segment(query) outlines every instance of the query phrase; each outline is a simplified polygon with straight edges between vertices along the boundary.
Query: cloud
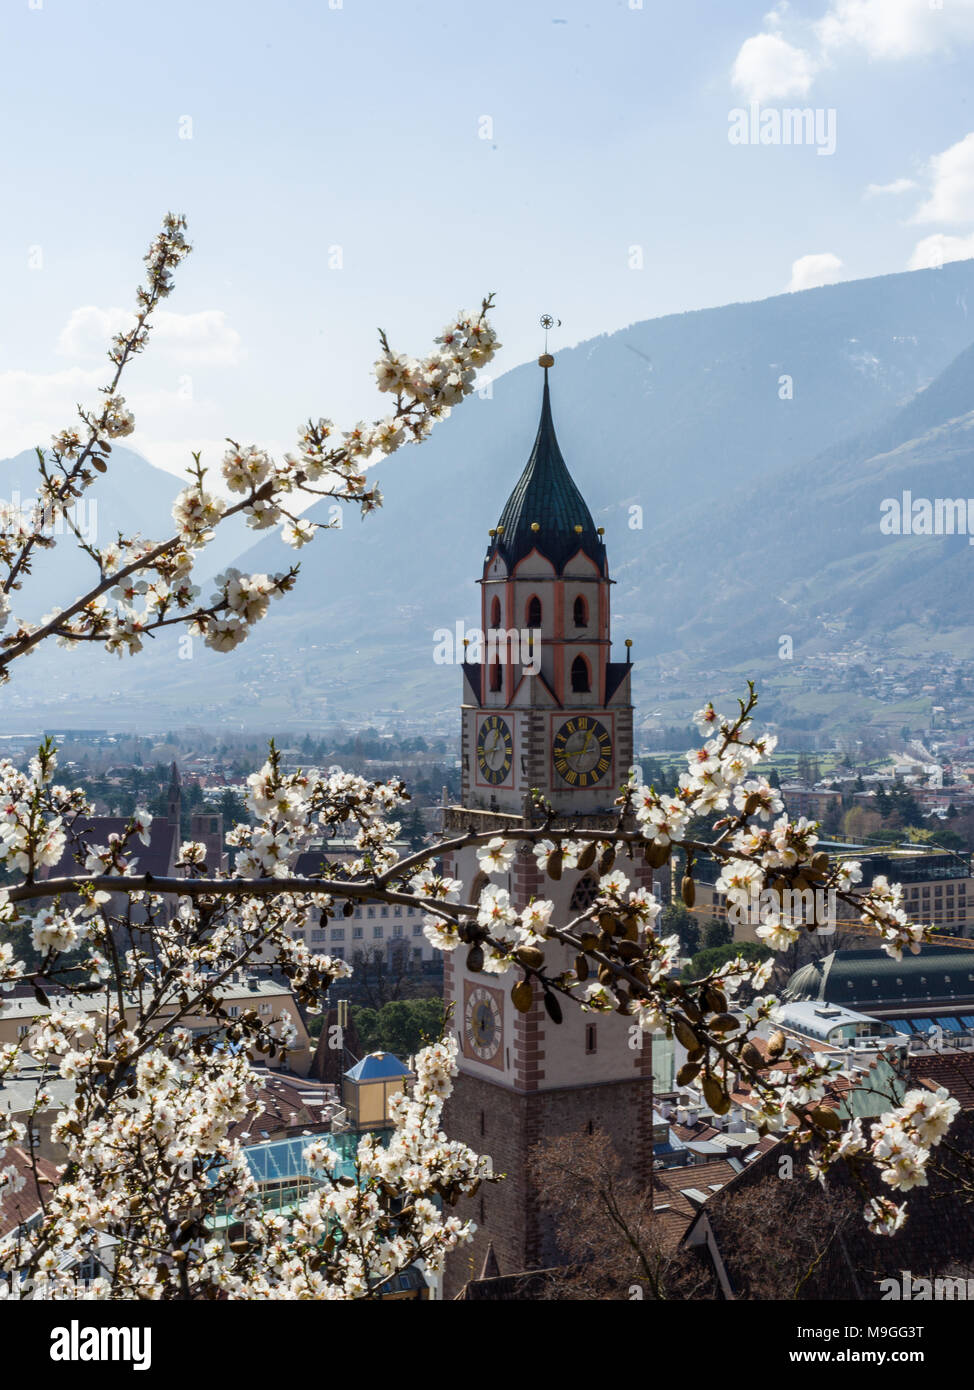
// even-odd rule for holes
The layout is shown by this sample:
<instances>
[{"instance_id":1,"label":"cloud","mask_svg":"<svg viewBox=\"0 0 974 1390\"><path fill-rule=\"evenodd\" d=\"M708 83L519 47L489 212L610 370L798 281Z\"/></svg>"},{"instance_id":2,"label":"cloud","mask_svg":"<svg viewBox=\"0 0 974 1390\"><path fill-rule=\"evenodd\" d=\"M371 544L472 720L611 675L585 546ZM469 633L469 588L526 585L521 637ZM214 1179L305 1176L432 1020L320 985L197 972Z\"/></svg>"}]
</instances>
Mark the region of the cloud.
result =
<instances>
[{"instance_id":1,"label":"cloud","mask_svg":"<svg viewBox=\"0 0 974 1390\"><path fill-rule=\"evenodd\" d=\"M817 253L803 256L793 262L791 278L786 292L796 292L835 283L842 278L843 263L840 258L831 253Z\"/></svg>"},{"instance_id":2,"label":"cloud","mask_svg":"<svg viewBox=\"0 0 974 1390\"><path fill-rule=\"evenodd\" d=\"M899 60L947 51L956 42L974 41L974 0L946 0L942 7L934 7L929 0L832 0L826 15L815 26L818 39L827 54L843 48L856 48L872 59Z\"/></svg>"},{"instance_id":3,"label":"cloud","mask_svg":"<svg viewBox=\"0 0 974 1390\"><path fill-rule=\"evenodd\" d=\"M957 223L974 221L974 131L943 152L932 157L928 166L931 187L928 199L919 208L913 218L914 222L938 222Z\"/></svg>"},{"instance_id":4,"label":"cloud","mask_svg":"<svg viewBox=\"0 0 974 1390\"><path fill-rule=\"evenodd\" d=\"M240 335L227 324L225 312L218 310L204 310L193 313L178 313L158 308L154 314L150 342L157 356L163 355L186 366L231 366L239 363L243 357ZM132 311L88 305L75 309L59 336L57 350L60 355L78 358L104 355L114 334L132 327L134 320Z\"/></svg>"},{"instance_id":5,"label":"cloud","mask_svg":"<svg viewBox=\"0 0 974 1390\"><path fill-rule=\"evenodd\" d=\"M805 51L792 45L776 34L760 34L747 39L740 48L732 71L732 80L736 88L747 98L760 101L804 95L810 88L816 69L815 63Z\"/></svg>"},{"instance_id":6,"label":"cloud","mask_svg":"<svg viewBox=\"0 0 974 1390\"><path fill-rule=\"evenodd\" d=\"M898 195L916 189L918 185L914 180L902 177L885 184L870 183L865 190L864 197L868 198L881 195Z\"/></svg>"},{"instance_id":7,"label":"cloud","mask_svg":"<svg viewBox=\"0 0 974 1390\"><path fill-rule=\"evenodd\" d=\"M0 416L5 424L0 450L5 458L35 446L48 447L54 433L77 422L76 406L79 401L98 402L98 387L104 384L105 373L103 369L89 370L73 367L60 372L44 374L18 370L0 372Z\"/></svg>"},{"instance_id":8,"label":"cloud","mask_svg":"<svg viewBox=\"0 0 974 1390\"><path fill-rule=\"evenodd\" d=\"M899 61L947 52L955 45L974 42L974 0L945 0L940 8L927 0L831 0L821 18L810 25L795 21L789 26L793 41L801 33L801 46L783 37L789 6L779 3L765 17L765 31L743 41L732 70L732 84L751 98L760 100L805 95L819 71L833 67L842 54L862 55L871 60Z\"/></svg>"},{"instance_id":9,"label":"cloud","mask_svg":"<svg viewBox=\"0 0 974 1390\"><path fill-rule=\"evenodd\" d=\"M945 263L974 257L974 234L966 236L955 236L938 233L920 240L915 248L908 266L910 270L942 267Z\"/></svg>"},{"instance_id":10,"label":"cloud","mask_svg":"<svg viewBox=\"0 0 974 1390\"><path fill-rule=\"evenodd\" d=\"M13 370L0 373L0 416L4 424L0 456L7 457L34 446L49 447L53 435L63 428L77 425L77 403L96 407L101 399L98 389L105 384L106 373L103 367L85 368L73 366L61 371L48 373ZM176 379L172 373L169 380L138 388L122 390L136 420L136 432L123 442L170 471L185 471L192 450L201 447L201 438L209 449L208 463L217 463L227 445L220 438L218 454L214 438L221 424L213 402L194 400L191 377ZM158 438L165 440L161 458L153 454L153 442Z\"/></svg>"}]
</instances>

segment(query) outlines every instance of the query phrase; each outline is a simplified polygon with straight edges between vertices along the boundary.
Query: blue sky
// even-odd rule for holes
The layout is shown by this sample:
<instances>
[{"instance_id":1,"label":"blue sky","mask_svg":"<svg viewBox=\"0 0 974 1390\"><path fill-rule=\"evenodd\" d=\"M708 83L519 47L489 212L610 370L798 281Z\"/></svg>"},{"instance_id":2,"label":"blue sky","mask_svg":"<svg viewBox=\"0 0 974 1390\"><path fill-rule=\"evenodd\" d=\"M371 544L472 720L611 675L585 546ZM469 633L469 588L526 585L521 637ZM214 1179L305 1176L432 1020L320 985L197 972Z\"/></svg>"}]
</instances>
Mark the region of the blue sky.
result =
<instances>
[{"instance_id":1,"label":"blue sky","mask_svg":"<svg viewBox=\"0 0 974 1390\"><path fill-rule=\"evenodd\" d=\"M0 230L0 457L50 437L103 379L101 345L132 303L143 253L163 210L185 211L196 250L184 267L153 348L134 368L125 390L140 426L130 442L154 462L175 470L201 445L214 462L224 436L286 449L308 413L331 415L342 426L383 409L370 384L378 324L398 348L421 354L450 314L494 289L503 344L495 375L540 351L539 313L561 317L555 348L653 316L974 255L974 0L800 0L775 7L732 0L494 0L341 0L206 0L150 5L143 0L5 0L0 10L5 68L0 174L6 194ZM835 112L835 153L820 155L813 145L732 145L728 114L753 100L762 110L801 107Z\"/></svg>"}]
</instances>

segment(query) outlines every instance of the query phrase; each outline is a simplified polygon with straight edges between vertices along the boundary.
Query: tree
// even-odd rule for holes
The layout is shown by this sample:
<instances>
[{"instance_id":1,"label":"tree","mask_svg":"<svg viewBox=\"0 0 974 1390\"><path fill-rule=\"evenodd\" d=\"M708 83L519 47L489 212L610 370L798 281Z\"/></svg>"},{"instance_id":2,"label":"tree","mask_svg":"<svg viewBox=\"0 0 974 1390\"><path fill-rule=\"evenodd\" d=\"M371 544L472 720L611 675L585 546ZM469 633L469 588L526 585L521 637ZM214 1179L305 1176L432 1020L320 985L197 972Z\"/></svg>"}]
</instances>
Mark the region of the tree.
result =
<instances>
[{"instance_id":1,"label":"tree","mask_svg":"<svg viewBox=\"0 0 974 1390\"><path fill-rule=\"evenodd\" d=\"M248 811L246 805L232 788L226 788L221 794L218 805L219 811L223 818L224 827L228 830L241 823L245 823L248 819Z\"/></svg>"},{"instance_id":2,"label":"tree","mask_svg":"<svg viewBox=\"0 0 974 1390\"><path fill-rule=\"evenodd\" d=\"M401 832L403 837L412 850L419 850L427 839L427 834L421 813L418 807L414 804L403 819Z\"/></svg>"},{"instance_id":3,"label":"tree","mask_svg":"<svg viewBox=\"0 0 974 1390\"><path fill-rule=\"evenodd\" d=\"M256 1185L228 1128L257 1109L249 1054L287 1055L290 1023L226 1007L224 983L257 956L269 957L290 977L297 1002L317 1010L329 985L348 970L339 961L313 954L288 930L296 917L333 902L320 883L303 892L278 891L278 874L312 830L359 819L373 866L387 867L385 815L404 799L400 783L381 790L355 779L315 783L282 774L276 752L251 782L251 807L261 826L239 825L232 832L248 887L227 891L222 879L200 898L206 868L197 846L183 846L185 877L176 882L129 873L136 843L149 841L150 816L135 810L125 831L106 846L90 845L80 827L92 810L83 792L55 782L56 750L46 739L26 772L0 764L7 814L0 861L18 877L3 895L0 985L29 982L42 1002L54 988L63 992L19 1045L0 1054L0 1076L9 1073L26 1047L43 1071L72 1078L76 1093L53 1127L67 1157L56 1189L37 1189L40 1223L14 1229L0 1244L0 1268L9 1284L29 1279L41 1290L71 1284L71 1265L89 1257L103 1262L95 1293L112 1298L371 1296L417 1257L434 1269L469 1230L427 1201L474 1191L486 1174L478 1156L461 1145L445 1151L438 1136L441 1110L455 1067L455 1043L442 1040L418 1053L414 1092L395 1106L396 1127L386 1151L360 1143L352 1189L339 1183L336 1157L321 1140L305 1156L321 1180L286 1231L263 1213ZM0 620L9 619L11 593L52 543L51 523L62 519L95 569L83 596L33 624L21 621L0 643L0 682L9 679L12 664L53 637L65 648L88 641L120 655L140 652L145 635L180 625L218 652L230 652L296 580L297 567L275 576L226 573L206 603L192 581L194 565L218 524L239 513L257 530L276 525L296 549L311 541L323 524L298 515L291 501L323 496L373 512L382 494L365 484L364 460L425 437L434 422L472 390L475 368L492 357L496 340L485 316L458 319L423 362L394 354L382 334L378 383L397 403L389 418L336 436L330 420L311 420L301 434L298 455L275 464L262 449L231 443L221 469L232 503L207 490L200 454L174 507L175 533L161 543L122 537L100 548L72 527L70 507L111 465L112 440L131 434L135 422L117 388L123 371L148 340L153 312L172 288L172 271L188 253L183 219L169 215L150 249L133 327L112 342L110 379L98 410L79 409L80 426L60 431L48 452L38 449L39 503L27 518L7 506L0 515ZM33 1115L23 1124L5 1111L0 1118L0 1150L29 1139ZM247 1235L227 1247L211 1238L213 1218L228 1210ZM82 867L77 877L36 881L70 848ZM181 1025L203 1013L217 1021L214 1033L196 1037ZM412 1188L394 1178L408 1146ZM115 1003L126 996L138 1001L127 1017ZM27 927L32 952L14 953ZM0 1198L10 1178L0 1166Z\"/></svg>"},{"instance_id":4,"label":"tree","mask_svg":"<svg viewBox=\"0 0 974 1390\"><path fill-rule=\"evenodd\" d=\"M353 1007L352 1014L363 1048L367 1051L391 1052L402 1060L413 1055L427 1042L440 1036L444 1026L442 999L436 998L416 998L390 1001L377 1010L366 1007Z\"/></svg>"},{"instance_id":5,"label":"tree","mask_svg":"<svg viewBox=\"0 0 974 1390\"><path fill-rule=\"evenodd\" d=\"M546 1280L545 1297L558 1300L631 1299L636 1295L653 1301L716 1296L710 1271L688 1251L666 1241L654 1211L652 1186L627 1174L607 1135L600 1130L592 1134L570 1134L536 1145L529 1158L529 1174L537 1189L539 1204L552 1234L559 1266Z\"/></svg>"},{"instance_id":6,"label":"tree","mask_svg":"<svg viewBox=\"0 0 974 1390\"><path fill-rule=\"evenodd\" d=\"M730 944L733 940L733 932L727 921L714 918L710 918L703 923L700 937L701 945L705 950Z\"/></svg>"},{"instance_id":7,"label":"tree","mask_svg":"<svg viewBox=\"0 0 974 1390\"><path fill-rule=\"evenodd\" d=\"M735 960L739 955L745 960L759 963L771 959L773 954L768 947L758 942L741 942L737 943L725 943L704 949L697 953L684 968L681 979L696 980L707 977L724 965Z\"/></svg>"},{"instance_id":8,"label":"tree","mask_svg":"<svg viewBox=\"0 0 974 1390\"><path fill-rule=\"evenodd\" d=\"M287 772L275 747L247 779L246 818L229 832L235 868L208 876L201 845L183 844L178 875L139 873L136 856L151 834L150 816L137 807L122 832L100 845L84 827L92 808L83 790L57 781L57 749L46 739L25 771L0 761L4 814L0 861L9 878L0 903L3 931L28 924L39 964L21 959L8 939L0 943L0 984L32 988L42 1012L23 1038L0 1053L0 1077L27 1051L43 1072L74 1082L51 1132L66 1158L53 1189L34 1183L40 1219L3 1237L0 1268L10 1285L28 1279L45 1295L69 1287L72 1267L89 1258L105 1262L95 1295L119 1299L372 1297L417 1258L435 1271L471 1229L447 1214L452 1202L496 1178L485 1159L441 1135L442 1106L456 1072L456 1042L448 1037L419 1051L413 1093L393 1103L394 1130L385 1148L363 1136L348 1184L326 1140L315 1141L304 1157L320 1179L292 1219L266 1213L233 1127L258 1113L252 1058L286 1059L294 1037L291 1020L229 1005L229 983L260 959L284 975L300 1008L318 1012L330 986L351 973L345 960L311 952L294 925L316 911L322 923L349 916L357 902L405 904L423 910L427 940L443 952L464 948L470 967L513 977L512 1004L520 1010L540 994L554 1021L561 1003L627 1015L634 1031L674 1031L687 1045L691 1078L715 1113L726 1113L737 1081L750 1086L756 1116L811 1153L823 1177L839 1162L856 1172L871 1229L893 1232L905 1214L887 1194L919 1179L957 1107L938 1093L913 1092L868 1135L840 1131L814 1101L830 1065L785 1047L772 1073L748 1037L770 1018L770 963L734 958L690 983L672 980L679 944L655 928L662 906L612 866L627 847L658 868L674 853L720 861L722 875L772 893L801 879L828 888L895 957L930 934L906 920L893 890L880 880L863 891L848 860L830 866L810 826L783 817L777 792L753 770L772 753L775 739L752 731L757 695L751 683L731 717L705 705L694 718L703 738L673 796L634 782L620 789L617 820L604 826L576 825L535 797L536 818L505 834L471 829L401 857L394 847L409 793L399 777L377 783L347 772ZM112 440L132 433L134 420L117 388L124 369L147 342L153 311L170 292L173 270L188 253L183 219L169 216L149 252L134 326L114 339L104 400L38 454L40 505L28 516L0 510L0 593L8 620L11 594L50 547L50 522L63 518L93 567L86 592L36 622L20 621L0 640L0 679L42 643L95 643L116 655L136 655L149 635L180 626L218 653L231 653L296 581L297 566L277 575L222 574L206 600L193 583L194 568L216 528L240 514L258 531L276 525L296 550L329 527L299 513L316 496L374 511L382 494L365 484L364 462L426 437L435 422L473 390L476 370L497 347L486 313L457 317L422 361L394 353L381 333L377 383L395 402L388 418L338 434L329 419L311 420L300 434L297 453L275 462L260 448L231 441L220 468L231 502L208 490L201 454L173 508L175 532L161 542L123 537L101 547L71 531L69 509L111 466ZM527 846L545 878L598 867L597 895L571 922L553 920L553 902L539 897L518 912L493 878L509 872L515 844ZM289 868L315 839L329 838L354 821L359 859L298 878ZM437 866L462 844L474 846L487 881L474 903ZM756 930L768 950L785 951L801 932L771 912ZM33 1126L0 1109L0 1149L30 1141ZM756 997L742 1026L728 1011L734 995ZM227 1245L212 1233L227 1214L242 1233ZM43 877L68 854L77 867ZM683 903L693 906L693 878L685 876Z\"/></svg>"},{"instance_id":9,"label":"tree","mask_svg":"<svg viewBox=\"0 0 974 1390\"><path fill-rule=\"evenodd\" d=\"M400 998L407 987L410 974L409 958L406 948L394 949L394 943L389 947L383 944L363 947L354 951L352 958L352 971L357 992L371 1008L379 1010L385 1005Z\"/></svg>"},{"instance_id":10,"label":"tree","mask_svg":"<svg viewBox=\"0 0 974 1390\"><path fill-rule=\"evenodd\" d=\"M660 915L660 933L664 936L674 933L679 937L681 953L686 956L692 956L700 947L700 926L693 914L681 903L669 903L663 909Z\"/></svg>"},{"instance_id":11,"label":"tree","mask_svg":"<svg viewBox=\"0 0 974 1390\"><path fill-rule=\"evenodd\" d=\"M843 1240L860 1220L859 1203L849 1190L822 1190L799 1169L789 1182L774 1174L726 1195L720 1205L720 1250L733 1280L735 1296L753 1300L792 1300L834 1297L836 1264L842 1271ZM769 1248L774 1250L774 1259L768 1259Z\"/></svg>"}]
</instances>

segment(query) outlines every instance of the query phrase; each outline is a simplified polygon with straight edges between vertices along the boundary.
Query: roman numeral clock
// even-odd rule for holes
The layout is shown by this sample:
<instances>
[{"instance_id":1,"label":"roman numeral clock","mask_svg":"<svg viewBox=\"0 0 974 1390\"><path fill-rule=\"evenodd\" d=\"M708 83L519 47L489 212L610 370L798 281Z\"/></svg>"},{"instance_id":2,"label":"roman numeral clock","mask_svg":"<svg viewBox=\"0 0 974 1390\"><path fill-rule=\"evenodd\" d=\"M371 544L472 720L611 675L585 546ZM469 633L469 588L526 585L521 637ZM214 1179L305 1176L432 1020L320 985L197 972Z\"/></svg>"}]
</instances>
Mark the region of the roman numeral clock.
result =
<instances>
[{"instance_id":1,"label":"roman numeral clock","mask_svg":"<svg viewBox=\"0 0 974 1390\"><path fill-rule=\"evenodd\" d=\"M478 769L483 780L494 787L506 781L511 771L513 755L513 744L510 726L505 719L495 715L490 715L480 723L476 749Z\"/></svg>"},{"instance_id":2,"label":"roman numeral clock","mask_svg":"<svg viewBox=\"0 0 974 1390\"><path fill-rule=\"evenodd\" d=\"M594 786L604 778L611 768L613 748L611 736L600 720L582 715L564 721L555 732L552 749L555 771L569 786L582 788Z\"/></svg>"}]
</instances>

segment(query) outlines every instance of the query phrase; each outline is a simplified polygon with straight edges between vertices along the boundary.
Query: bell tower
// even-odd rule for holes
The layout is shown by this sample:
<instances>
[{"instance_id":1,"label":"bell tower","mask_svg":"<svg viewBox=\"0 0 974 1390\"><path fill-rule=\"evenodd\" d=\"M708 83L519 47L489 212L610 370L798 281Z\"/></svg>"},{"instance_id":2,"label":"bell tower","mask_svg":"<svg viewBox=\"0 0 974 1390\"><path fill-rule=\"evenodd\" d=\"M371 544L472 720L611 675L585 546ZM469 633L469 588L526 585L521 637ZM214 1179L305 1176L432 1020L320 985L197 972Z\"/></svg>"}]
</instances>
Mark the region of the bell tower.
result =
<instances>
[{"instance_id":1,"label":"bell tower","mask_svg":"<svg viewBox=\"0 0 974 1390\"><path fill-rule=\"evenodd\" d=\"M489 537L480 582L483 641L463 665L461 805L445 810L445 829L506 832L516 841L517 828L532 825L531 790L536 789L574 825L610 831L617 821L614 802L633 760L633 715L630 692L631 664L611 661L609 570L604 539L562 457L553 423L549 375L554 360L545 352L540 422L530 457ZM449 1257L444 1283L447 1298L481 1270L489 1245L502 1275L556 1263L560 1256L526 1176L531 1147L548 1137L600 1131L608 1134L631 1175L650 1181L652 1154L652 1063L650 1038L617 1014L586 1012L566 1000L561 1025L548 1018L538 993L528 1013L515 1010L510 992L521 971L499 976L468 970L464 947L445 956L444 993L461 1046L460 1073L444 1113L446 1133L489 1155L505 1182L485 1186L456 1212L479 1226L474 1243ZM566 870L557 882L544 876L527 842L519 843L509 873L492 876L519 910L535 897L554 901L553 919L565 921L593 901L598 873ZM464 900L476 900L485 881L472 847L445 859L444 870L464 882ZM621 856L615 867L627 875L633 888L653 884L646 864ZM569 948L546 946L549 974L571 967Z\"/></svg>"}]
</instances>

